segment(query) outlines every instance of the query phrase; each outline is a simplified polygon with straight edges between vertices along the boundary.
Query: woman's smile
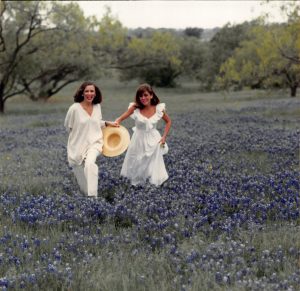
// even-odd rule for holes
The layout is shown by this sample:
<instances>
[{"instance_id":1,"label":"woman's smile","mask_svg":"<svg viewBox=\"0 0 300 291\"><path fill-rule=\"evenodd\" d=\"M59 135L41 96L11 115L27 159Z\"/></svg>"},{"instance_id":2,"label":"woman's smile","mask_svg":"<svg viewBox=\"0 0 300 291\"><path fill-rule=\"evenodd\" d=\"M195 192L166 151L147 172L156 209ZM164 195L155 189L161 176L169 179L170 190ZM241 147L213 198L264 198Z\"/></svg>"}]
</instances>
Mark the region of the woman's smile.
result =
<instances>
[{"instance_id":1,"label":"woman's smile","mask_svg":"<svg viewBox=\"0 0 300 291\"><path fill-rule=\"evenodd\" d=\"M145 91L143 94L143 95L140 96L140 100L143 105L145 106L151 103L152 96L149 92Z\"/></svg>"},{"instance_id":2,"label":"woman's smile","mask_svg":"<svg viewBox=\"0 0 300 291\"><path fill-rule=\"evenodd\" d=\"M96 94L95 89L96 88L92 85L88 85L88 87L87 85L83 93L84 97L84 99L88 102L92 102Z\"/></svg>"}]
</instances>

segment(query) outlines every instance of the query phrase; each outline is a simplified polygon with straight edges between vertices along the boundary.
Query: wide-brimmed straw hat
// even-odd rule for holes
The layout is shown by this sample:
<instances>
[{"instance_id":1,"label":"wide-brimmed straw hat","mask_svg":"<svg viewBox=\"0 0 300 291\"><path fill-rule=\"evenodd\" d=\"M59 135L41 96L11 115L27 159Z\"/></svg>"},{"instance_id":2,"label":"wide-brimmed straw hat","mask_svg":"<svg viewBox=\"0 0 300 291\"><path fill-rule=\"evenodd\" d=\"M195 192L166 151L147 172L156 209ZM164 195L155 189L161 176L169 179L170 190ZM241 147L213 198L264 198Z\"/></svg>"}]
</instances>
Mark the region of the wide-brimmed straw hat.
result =
<instances>
[{"instance_id":1,"label":"wide-brimmed straw hat","mask_svg":"<svg viewBox=\"0 0 300 291\"><path fill-rule=\"evenodd\" d=\"M109 126L104 128L103 131L103 141L104 141L102 154L105 156L110 157L114 157L119 155L123 153L127 149L130 142L130 136L128 131L125 127L120 125L119 127L115 127Z\"/></svg>"}]
</instances>

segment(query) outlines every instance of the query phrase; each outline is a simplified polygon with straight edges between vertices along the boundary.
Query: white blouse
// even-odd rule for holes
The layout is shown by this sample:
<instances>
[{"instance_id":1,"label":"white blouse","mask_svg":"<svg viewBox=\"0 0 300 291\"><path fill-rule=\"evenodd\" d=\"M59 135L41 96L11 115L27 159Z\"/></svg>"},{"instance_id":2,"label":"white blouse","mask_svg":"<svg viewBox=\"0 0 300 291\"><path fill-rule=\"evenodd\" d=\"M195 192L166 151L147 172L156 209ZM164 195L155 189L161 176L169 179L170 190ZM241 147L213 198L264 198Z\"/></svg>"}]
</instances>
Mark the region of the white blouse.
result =
<instances>
[{"instance_id":1,"label":"white blouse","mask_svg":"<svg viewBox=\"0 0 300 291\"><path fill-rule=\"evenodd\" d=\"M84 110L80 103L76 102L70 106L65 119L64 125L69 133L68 143L67 147L68 157L68 161L71 166L76 165L80 165L86 157L87 153L90 149L95 149L102 153L103 141L102 127L105 127L105 123L102 119L101 107L100 104L93 104L93 111L91 116Z\"/></svg>"}]
</instances>

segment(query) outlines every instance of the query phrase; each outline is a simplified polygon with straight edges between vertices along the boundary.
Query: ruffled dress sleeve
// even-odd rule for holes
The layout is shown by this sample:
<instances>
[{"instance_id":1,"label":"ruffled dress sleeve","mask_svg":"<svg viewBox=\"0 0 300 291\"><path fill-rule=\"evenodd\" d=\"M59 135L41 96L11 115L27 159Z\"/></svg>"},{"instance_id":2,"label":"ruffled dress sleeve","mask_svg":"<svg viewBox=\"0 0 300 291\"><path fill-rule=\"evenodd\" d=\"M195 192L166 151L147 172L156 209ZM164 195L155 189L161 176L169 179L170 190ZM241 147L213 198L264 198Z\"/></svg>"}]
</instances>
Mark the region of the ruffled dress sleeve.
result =
<instances>
[{"instance_id":1,"label":"ruffled dress sleeve","mask_svg":"<svg viewBox=\"0 0 300 291\"><path fill-rule=\"evenodd\" d=\"M129 116L133 119L136 120L137 118L137 109L133 110L135 111ZM133 102L129 103L128 109L135 105L135 104L136 103Z\"/></svg>"},{"instance_id":2,"label":"ruffled dress sleeve","mask_svg":"<svg viewBox=\"0 0 300 291\"><path fill-rule=\"evenodd\" d=\"M157 103L156 110L156 114L159 119L161 119L163 116L166 110L166 106L165 103L159 103L158 105Z\"/></svg>"}]
</instances>

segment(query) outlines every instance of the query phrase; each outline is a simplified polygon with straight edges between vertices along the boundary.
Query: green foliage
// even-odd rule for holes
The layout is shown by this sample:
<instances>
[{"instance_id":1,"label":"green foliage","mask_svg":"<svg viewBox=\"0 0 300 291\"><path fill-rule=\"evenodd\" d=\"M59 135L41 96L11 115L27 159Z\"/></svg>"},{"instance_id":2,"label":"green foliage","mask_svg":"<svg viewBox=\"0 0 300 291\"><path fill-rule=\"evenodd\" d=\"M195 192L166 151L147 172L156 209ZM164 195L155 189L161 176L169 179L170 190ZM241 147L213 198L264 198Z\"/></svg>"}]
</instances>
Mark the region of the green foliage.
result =
<instances>
[{"instance_id":1,"label":"green foliage","mask_svg":"<svg viewBox=\"0 0 300 291\"><path fill-rule=\"evenodd\" d=\"M127 29L123 27L120 21L112 17L110 9L107 9L106 13L98 24L98 30L94 38L93 48L96 59L100 59L104 62L103 66L111 67L115 66L120 55L122 55L128 44Z\"/></svg>"},{"instance_id":2,"label":"green foliage","mask_svg":"<svg viewBox=\"0 0 300 291\"><path fill-rule=\"evenodd\" d=\"M30 54L19 63L18 70L19 81L26 89L25 93L33 100L46 99L50 97L66 85L82 78L97 77L97 72L93 58L90 34L88 30L89 21L84 18L82 11L79 8L78 4L71 3L66 5L55 3L53 8L56 12L51 19L53 24L60 29L48 31L46 36L38 36L32 40L28 47L37 51L33 54Z\"/></svg>"},{"instance_id":3,"label":"green foliage","mask_svg":"<svg viewBox=\"0 0 300 291\"><path fill-rule=\"evenodd\" d=\"M169 87L174 86L176 77L180 75L181 71L180 44L175 36L168 32L155 32L151 37L144 39L135 37L130 40L126 53L120 61L120 67L123 69L121 79L128 80L138 77L141 82L146 82L156 86Z\"/></svg>"},{"instance_id":4,"label":"green foliage","mask_svg":"<svg viewBox=\"0 0 300 291\"><path fill-rule=\"evenodd\" d=\"M198 38L190 37L187 37L183 38L180 45L181 47L181 55L180 57L182 61L182 66L183 74L190 77L194 79L201 74L201 71L206 71L205 62L206 62L205 57L207 54L208 44L197 39Z\"/></svg>"},{"instance_id":5,"label":"green foliage","mask_svg":"<svg viewBox=\"0 0 300 291\"><path fill-rule=\"evenodd\" d=\"M0 76L0 111L4 112L4 103L7 99L16 95L23 94L28 95L32 100L47 99L68 84L82 78L87 78L91 76L97 77L97 72L93 64L91 40L89 31L93 27L93 23L92 19L85 19L83 13L80 9L78 4L74 3L63 4L56 2L27 1L10 2L6 1L2 3L2 14L0 36L2 47L0 54L0 64L2 68Z\"/></svg>"},{"instance_id":6,"label":"green foliage","mask_svg":"<svg viewBox=\"0 0 300 291\"><path fill-rule=\"evenodd\" d=\"M108 11L100 23L94 18L85 18L82 11L77 3L62 3L55 1L50 2L36 1L21 1L15 2L1 1L1 8L0 47L0 64L1 68L0 79L0 112L4 112L4 104L8 98L21 94L29 96L32 100L47 99L59 91L68 84L83 79L96 79L103 75L108 67L115 63L120 52L126 45L126 31L122 27L121 23L112 18Z\"/></svg>"},{"instance_id":7,"label":"green foliage","mask_svg":"<svg viewBox=\"0 0 300 291\"><path fill-rule=\"evenodd\" d=\"M41 10L45 13L49 13L49 6L45 3L30 1L17 1L19 2L1 1L1 8L0 35L1 42L0 61L1 70L0 77L0 111L4 112L4 102L10 97L20 93L24 92L24 88L20 88L19 82L18 67L21 62L29 56L37 51L39 49L35 47L29 48L30 41L34 38L46 32L46 29L44 25L44 19Z\"/></svg>"},{"instance_id":8,"label":"green foliage","mask_svg":"<svg viewBox=\"0 0 300 291\"><path fill-rule=\"evenodd\" d=\"M184 34L189 37L192 37L201 38L202 32L203 34L203 29L195 27L189 27L184 30Z\"/></svg>"},{"instance_id":9,"label":"green foliage","mask_svg":"<svg viewBox=\"0 0 300 291\"><path fill-rule=\"evenodd\" d=\"M291 90L291 95L295 96L300 79L300 65L291 57L287 57L288 55L293 56L299 56L300 52L300 36L299 23L289 23L280 25L258 25L252 28L250 35L250 39L241 43L241 47L236 49L232 57L228 58L221 67L221 76L218 80L220 86L224 88L229 88L231 87L240 89L244 86L249 86L255 88L289 87Z\"/></svg>"},{"instance_id":10,"label":"green foliage","mask_svg":"<svg viewBox=\"0 0 300 291\"><path fill-rule=\"evenodd\" d=\"M205 62L203 65L205 69L200 71L197 77L201 82L203 88L207 89L211 89L213 88L222 63L226 61L233 54L235 49L240 46L240 43L248 38L248 31L254 24L251 22L245 22L238 25L233 25L227 24L216 33L209 43L209 46L204 55Z\"/></svg>"}]
</instances>

